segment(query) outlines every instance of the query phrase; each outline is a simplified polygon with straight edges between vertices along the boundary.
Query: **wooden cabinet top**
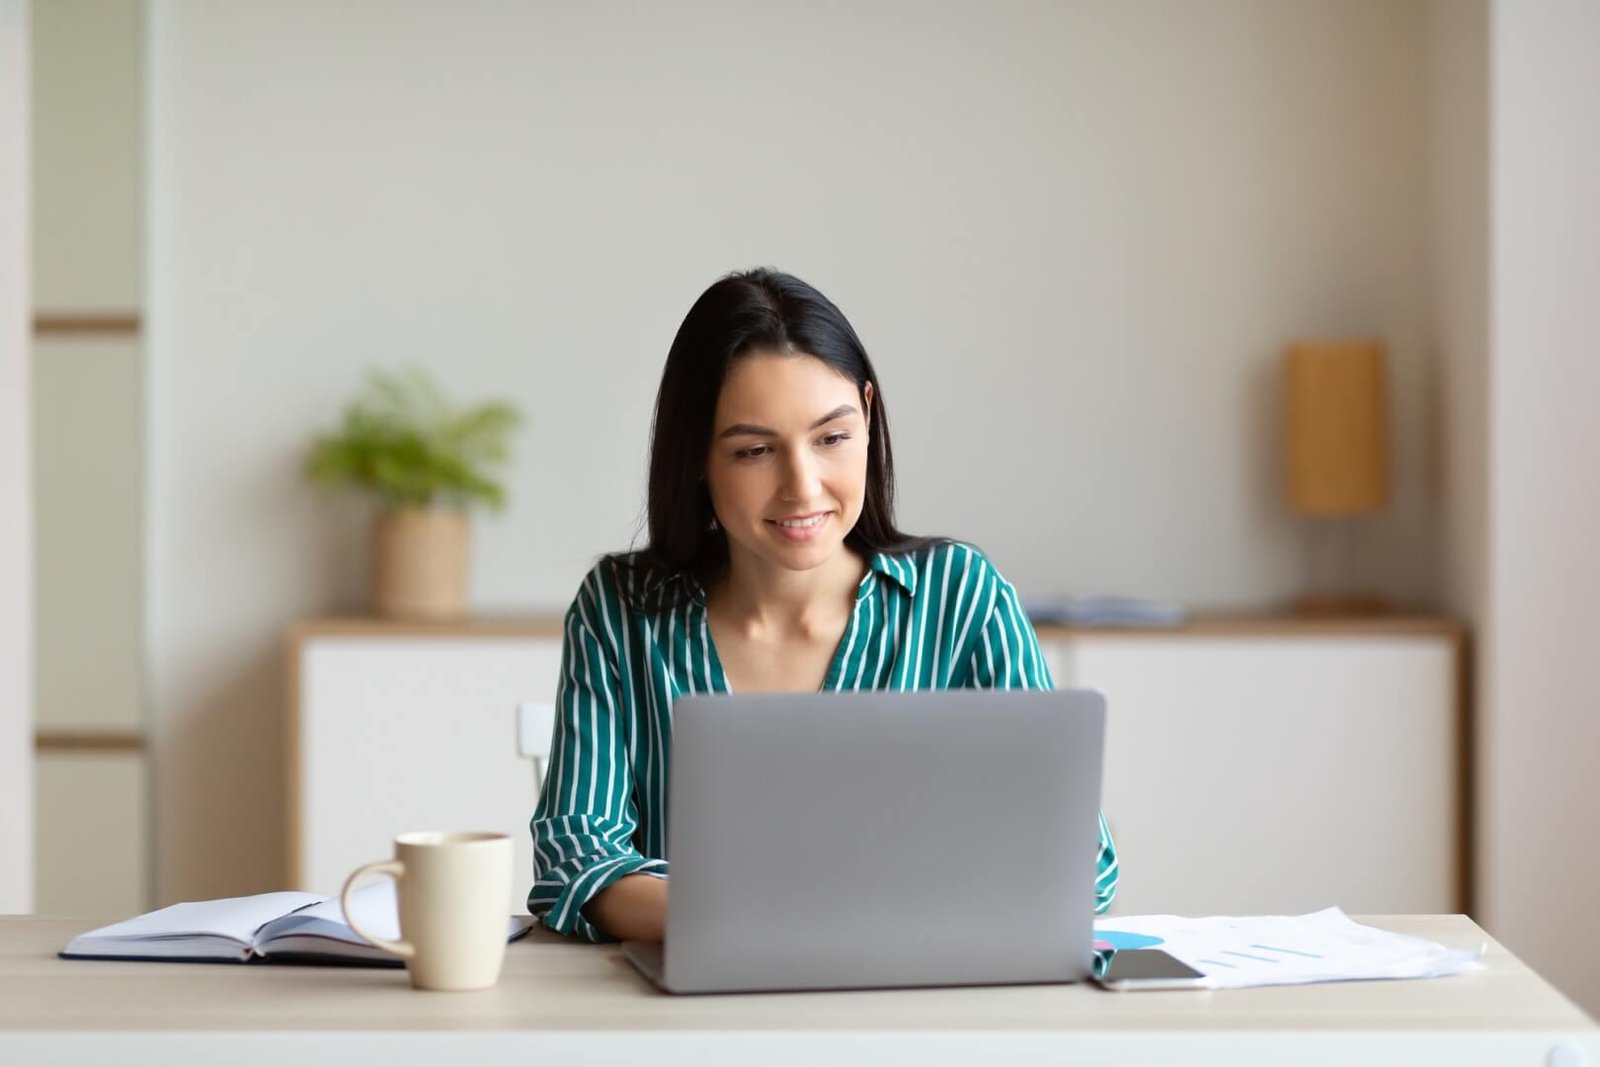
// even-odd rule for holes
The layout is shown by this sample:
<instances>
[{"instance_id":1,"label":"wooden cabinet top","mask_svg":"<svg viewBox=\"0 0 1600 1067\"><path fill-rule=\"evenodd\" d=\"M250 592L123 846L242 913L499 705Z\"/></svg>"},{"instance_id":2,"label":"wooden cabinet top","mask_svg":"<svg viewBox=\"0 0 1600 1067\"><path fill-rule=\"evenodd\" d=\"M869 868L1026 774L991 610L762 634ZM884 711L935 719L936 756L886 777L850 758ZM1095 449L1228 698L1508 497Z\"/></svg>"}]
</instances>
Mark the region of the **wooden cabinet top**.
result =
<instances>
[{"instance_id":1,"label":"wooden cabinet top","mask_svg":"<svg viewBox=\"0 0 1600 1067\"><path fill-rule=\"evenodd\" d=\"M1043 641L1095 637L1130 639L1244 637L1355 637L1409 635L1440 636L1460 641L1466 634L1465 624L1449 617L1414 614L1396 614L1353 617L1324 617L1261 613L1217 614L1198 614L1179 626L1141 627L1114 626L1090 627L1039 625L1036 632ZM292 643L321 638L562 638L562 624L560 615L501 615L485 614L449 621L394 620L353 615L304 620L293 624L288 631Z\"/></svg>"}]
</instances>

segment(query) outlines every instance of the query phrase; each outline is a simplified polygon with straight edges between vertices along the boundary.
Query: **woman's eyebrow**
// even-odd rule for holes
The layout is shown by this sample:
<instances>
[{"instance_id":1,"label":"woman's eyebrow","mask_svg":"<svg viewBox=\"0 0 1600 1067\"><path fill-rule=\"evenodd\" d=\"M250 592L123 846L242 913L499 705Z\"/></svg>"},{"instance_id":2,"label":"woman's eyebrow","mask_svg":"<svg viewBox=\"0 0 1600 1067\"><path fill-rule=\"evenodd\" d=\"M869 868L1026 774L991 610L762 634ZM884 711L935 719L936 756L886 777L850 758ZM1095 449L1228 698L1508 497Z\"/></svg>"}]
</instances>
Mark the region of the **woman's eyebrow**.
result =
<instances>
[{"instance_id":1,"label":"woman's eyebrow","mask_svg":"<svg viewBox=\"0 0 1600 1067\"><path fill-rule=\"evenodd\" d=\"M748 423L736 423L726 428L718 435L719 439L743 435L777 437L776 430ZM845 416L857 413L857 409L853 405L845 404L834 409L811 424L808 430L815 430L828 423Z\"/></svg>"}]
</instances>

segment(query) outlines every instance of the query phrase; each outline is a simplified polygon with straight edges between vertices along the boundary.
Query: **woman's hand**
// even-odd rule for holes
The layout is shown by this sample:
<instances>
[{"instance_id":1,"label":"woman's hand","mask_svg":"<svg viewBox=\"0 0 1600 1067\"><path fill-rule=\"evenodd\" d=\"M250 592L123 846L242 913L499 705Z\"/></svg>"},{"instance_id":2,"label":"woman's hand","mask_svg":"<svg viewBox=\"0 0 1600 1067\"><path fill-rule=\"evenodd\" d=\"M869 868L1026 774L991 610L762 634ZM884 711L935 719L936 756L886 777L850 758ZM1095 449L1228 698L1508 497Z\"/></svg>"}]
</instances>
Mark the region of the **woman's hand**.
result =
<instances>
[{"instance_id":1,"label":"woman's hand","mask_svg":"<svg viewBox=\"0 0 1600 1067\"><path fill-rule=\"evenodd\" d=\"M583 910L589 921L611 936L624 941L648 941L659 942L664 939L668 886L667 879L648 875L630 875L622 878L595 896Z\"/></svg>"}]
</instances>

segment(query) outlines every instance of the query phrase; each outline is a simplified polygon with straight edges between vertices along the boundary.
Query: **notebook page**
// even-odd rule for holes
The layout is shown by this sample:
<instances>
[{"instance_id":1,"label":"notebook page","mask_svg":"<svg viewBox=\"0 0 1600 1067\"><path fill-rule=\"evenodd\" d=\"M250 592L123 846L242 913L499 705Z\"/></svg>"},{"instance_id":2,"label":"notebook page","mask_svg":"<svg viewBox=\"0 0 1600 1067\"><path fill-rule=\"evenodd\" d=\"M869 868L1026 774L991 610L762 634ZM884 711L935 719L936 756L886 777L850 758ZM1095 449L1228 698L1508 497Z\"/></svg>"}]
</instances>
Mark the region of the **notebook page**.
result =
<instances>
[{"instance_id":1,"label":"notebook page","mask_svg":"<svg viewBox=\"0 0 1600 1067\"><path fill-rule=\"evenodd\" d=\"M321 901L321 895L301 892L275 892L250 896L206 901L181 903L88 932L76 940L103 939L153 940L185 936L206 935L230 938L249 945L254 931L267 922L294 910Z\"/></svg>"},{"instance_id":2,"label":"notebook page","mask_svg":"<svg viewBox=\"0 0 1600 1067\"><path fill-rule=\"evenodd\" d=\"M333 940L372 950L362 954L377 959L397 959L392 954L374 947L349 927L339 897L333 897L269 923L256 934L255 945L266 953L277 951L334 952L326 945L318 947L316 939ZM393 941L401 939L396 884L389 878L363 884L351 896L351 910L364 929L378 937ZM511 941L524 933L535 922L530 916L508 916L507 937Z\"/></svg>"},{"instance_id":3,"label":"notebook page","mask_svg":"<svg viewBox=\"0 0 1600 1067\"><path fill-rule=\"evenodd\" d=\"M308 934L365 944L364 940L348 927L340 899L332 897L318 903L259 930L258 942L264 944L272 939L297 934ZM363 928L378 937L397 941L400 936L397 896L393 880L385 878L367 883L357 888L351 896L352 911Z\"/></svg>"}]
</instances>

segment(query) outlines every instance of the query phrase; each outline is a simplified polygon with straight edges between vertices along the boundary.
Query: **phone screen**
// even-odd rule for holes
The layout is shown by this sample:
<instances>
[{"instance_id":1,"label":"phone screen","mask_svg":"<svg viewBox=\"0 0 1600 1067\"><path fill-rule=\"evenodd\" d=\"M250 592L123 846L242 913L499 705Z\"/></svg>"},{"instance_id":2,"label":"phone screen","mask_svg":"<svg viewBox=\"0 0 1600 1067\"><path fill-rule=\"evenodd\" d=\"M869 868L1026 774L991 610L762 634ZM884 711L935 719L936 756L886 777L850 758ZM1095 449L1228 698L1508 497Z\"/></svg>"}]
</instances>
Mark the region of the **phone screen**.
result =
<instances>
[{"instance_id":1,"label":"phone screen","mask_svg":"<svg viewBox=\"0 0 1600 1067\"><path fill-rule=\"evenodd\" d=\"M1097 968L1096 979L1105 984L1151 982L1169 982L1174 984L1202 979L1205 975L1160 949L1135 949L1114 951L1103 969Z\"/></svg>"}]
</instances>

